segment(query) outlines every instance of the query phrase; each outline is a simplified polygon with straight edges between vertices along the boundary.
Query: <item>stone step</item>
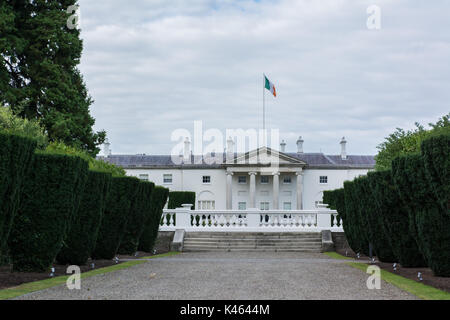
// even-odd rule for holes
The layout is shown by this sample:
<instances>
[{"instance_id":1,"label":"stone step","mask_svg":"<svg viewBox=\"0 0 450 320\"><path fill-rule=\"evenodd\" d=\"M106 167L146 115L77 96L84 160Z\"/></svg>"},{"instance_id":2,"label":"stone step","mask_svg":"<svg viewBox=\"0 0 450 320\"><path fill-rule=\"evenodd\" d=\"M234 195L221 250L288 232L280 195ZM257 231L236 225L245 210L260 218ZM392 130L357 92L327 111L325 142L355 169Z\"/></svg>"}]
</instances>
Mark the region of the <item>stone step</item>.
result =
<instances>
[{"instance_id":1,"label":"stone step","mask_svg":"<svg viewBox=\"0 0 450 320\"><path fill-rule=\"evenodd\" d=\"M318 232L187 232L185 236L192 236L190 235L199 236L216 236L220 237L225 236L234 236L232 237L241 236L249 237L258 236L264 236L283 237L287 237L296 236L294 237L303 236L319 236L322 234Z\"/></svg>"},{"instance_id":2,"label":"stone step","mask_svg":"<svg viewBox=\"0 0 450 320\"><path fill-rule=\"evenodd\" d=\"M260 245L242 244L238 245L232 244L234 245L226 244L197 243L195 244L190 244L184 245L184 248L239 248L303 248L307 249L312 248L321 248L321 245L317 244L307 245L294 245L296 244L288 245L284 244L282 245Z\"/></svg>"},{"instance_id":3,"label":"stone step","mask_svg":"<svg viewBox=\"0 0 450 320\"><path fill-rule=\"evenodd\" d=\"M262 246L260 245L281 246L310 246L312 245L321 246L323 242L317 241L312 242L310 241L297 241L283 242L263 241L259 242L251 241L235 241L231 242L223 241L220 242L216 241L196 241L184 240L184 246L193 245L198 245L202 244L207 245L225 245L230 246L243 245Z\"/></svg>"},{"instance_id":4,"label":"stone step","mask_svg":"<svg viewBox=\"0 0 450 320\"><path fill-rule=\"evenodd\" d=\"M318 242L322 243L322 239L286 239L288 240L282 239L223 239L203 238L185 238L184 242L194 242L198 241L205 242L224 242L235 243L239 242L254 243L271 242L278 243L303 242L305 243Z\"/></svg>"},{"instance_id":5,"label":"stone step","mask_svg":"<svg viewBox=\"0 0 450 320\"><path fill-rule=\"evenodd\" d=\"M230 247L232 248L184 248L183 251L188 252L244 252L289 252L310 253L317 253L322 251L319 249L292 248L236 248Z\"/></svg>"},{"instance_id":6,"label":"stone step","mask_svg":"<svg viewBox=\"0 0 450 320\"><path fill-rule=\"evenodd\" d=\"M198 238L202 238L223 239L321 239L321 235L314 234L312 235L287 236L279 237L281 236L273 236L269 235L265 236L238 235L232 236L234 235L227 235L223 236L217 235L194 235L186 234L184 239Z\"/></svg>"}]
</instances>

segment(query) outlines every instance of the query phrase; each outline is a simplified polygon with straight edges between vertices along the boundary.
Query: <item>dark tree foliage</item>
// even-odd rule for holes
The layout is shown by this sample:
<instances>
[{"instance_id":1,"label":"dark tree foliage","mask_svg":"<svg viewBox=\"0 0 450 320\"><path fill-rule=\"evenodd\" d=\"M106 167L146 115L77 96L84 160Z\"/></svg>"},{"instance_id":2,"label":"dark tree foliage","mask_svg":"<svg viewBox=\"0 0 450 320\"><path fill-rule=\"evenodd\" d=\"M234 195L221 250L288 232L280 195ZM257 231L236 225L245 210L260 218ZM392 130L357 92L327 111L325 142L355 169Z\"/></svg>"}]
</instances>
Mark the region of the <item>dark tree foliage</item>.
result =
<instances>
[{"instance_id":1,"label":"dark tree foliage","mask_svg":"<svg viewBox=\"0 0 450 320\"><path fill-rule=\"evenodd\" d=\"M106 201L106 205L101 225L99 231L95 249L92 255L93 258L98 259L113 259L116 254L125 233L126 227L131 210L132 203L134 203L139 187L139 179L132 177L113 177L112 180L109 194Z\"/></svg>"},{"instance_id":2,"label":"dark tree foliage","mask_svg":"<svg viewBox=\"0 0 450 320\"><path fill-rule=\"evenodd\" d=\"M344 184L345 208L345 218L343 218L343 226L349 246L355 252L361 252L368 253L369 244L365 242L363 234L366 231L360 230L359 211L358 203L359 199L355 198L356 195L355 190L355 183L347 180Z\"/></svg>"},{"instance_id":3,"label":"dark tree foliage","mask_svg":"<svg viewBox=\"0 0 450 320\"><path fill-rule=\"evenodd\" d=\"M335 201L335 190L331 191L327 190L325 191L323 191L323 200L322 200L324 204L328 204L328 207L333 210L337 209L336 208Z\"/></svg>"},{"instance_id":4,"label":"dark tree foliage","mask_svg":"<svg viewBox=\"0 0 450 320\"><path fill-rule=\"evenodd\" d=\"M83 191L81 199L81 204L72 225L63 247L57 257L57 261L61 264L67 264L82 265L86 263L91 254L96 242L101 221L103 215L104 205L109 189L111 174L107 173L89 170L87 182Z\"/></svg>"},{"instance_id":5,"label":"dark tree foliage","mask_svg":"<svg viewBox=\"0 0 450 320\"><path fill-rule=\"evenodd\" d=\"M365 230L367 241L372 244L375 253L379 260L383 262L395 262L396 258L393 252L386 233L381 216L373 202L376 201L370 185L370 177L365 176L358 179L356 184L357 192L357 196L360 200L360 216L363 230Z\"/></svg>"},{"instance_id":6,"label":"dark tree foliage","mask_svg":"<svg viewBox=\"0 0 450 320\"><path fill-rule=\"evenodd\" d=\"M79 29L73 28L69 29L66 24L72 13L68 11L69 6L76 4L77 0L34 0L30 1L2 0L0 4L0 103L4 103L11 107L17 115L29 119L40 119L51 141L61 141L68 145L77 147L87 151L92 155L96 155L99 150L97 146L105 140L105 131L94 133L92 127L96 121L91 117L89 108L93 101L89 95L82 76L78 68L83 47Z\"/></svg>"},{"instance_id":7,"label":"dark tree foliage","mask_svg":"<svg viewBox=\"0 0 450 320\"><path fill-rule=\"evenodd\" d=\"M33 156L32 168L26 178L21 197L20 207L13 226L8 242L14 271L29 271L42 272L47 270L54 261L63 244L64 238L74 210L75 203L80 191L78 180L82 177L87 175L88 163L79 157L43 153L38 152Z\"/></svg>"},{"instance_id":8,"label":"dark tree foliage","mask_svg":"<svg viewBox=\"0 0 450 320\"><path fill-rule=\"evenodd\" d=\"M150 252L152 251L156 241L164 207L167 201L169 194L169 189L160 186L156 186L152 192L151 201L151 214L146 220L144 229L139 240L139 244L138 249L145 252Z\"/></svg>"},{"instance_id":9,"label":"dark tree foliage","mask_svg":"<svg viewBox=\"0 0 450 320\"><path fill-rule=\"evenodd\" d=\"M419 250L416 241L409 232L409 217L407 209L403 204L399 196L392 178L390 170L375 172L369 172L370 180L370 185L373 191L376 206L378 212L382 218L384 228L393 252L395 256L403 267L421 267L426 266L423 256Z\"/></svg>"},{"instance_id":10,"label":"dark tree foliage","mask_svg":"<svg viewBox=\"0 0 450 320\"><path fill-rule=\"evenodd\" d=\"M0 261L6 254L7 240L10 233L14 218L18 210L21 191L22 186L25 181L25 175L30 167L34 150L36 146L36 142L28 138L7 134L0 132Z\"/></svg>"},{"instance_id":11,"label":"dark tree foliage","mask_svg":"<svg viewBox=\"0 0 450 320\"><path fill-rule=\"evenodd\" d=\"M437 199L431 194L431 189L427 180L423 158L421 154L412 154L410 155L397 157L392 162L392 178L395 184L397 192L403 205L406 209L408 213L409 229L409 233L416 241L419 250L427 261L427 258L424 254L424 249L417 231L416 216L418 212L425 209L435 207Z\"/></svg>"},{"instance_id":12,"label":"dark tree foliage","mask_svg":"<svg viewBox=\"0 0 450 320\"><path fill-rule=\"evenodd\" d=\"M124 237L119 248L119 254L134 254L138 250L139 240L144 230L145 224L151 217L152 213L152 193L155 186L154 183L142 181L139 186L138 196L132 206Z\"/></svg>"},{"instance_id":13,"label":"dark tree foliage","mask_svg":"<svg viewBox=\"0 0 450 320\"><path fill-rule=\"evenodd\" d=\"M428 139L423 142L421 148L424 161L425 174L418 178L424 179L422 183L430 185L430 194L436 198L435 205L431 207L425 208L416 212L416 223L418 235L426 257L430 267L435 275L449 277L450 275L450 213L449 209L450 193L450 135L440 135Z\"/></svg>"},{"instance_id":14,"label":"dark tree foliage","mask_svg":"<svg viewBox=\"0 0 450 320\"><path fill-rule=\"evenodd\" d=\"M193 204L192 208L194 211L195 207L195 201L196 197L195 192L181 191L174 191L169 193L169 196L168 209L174 209L182 207L183 204Z\"/></svg>"}]
</instances>

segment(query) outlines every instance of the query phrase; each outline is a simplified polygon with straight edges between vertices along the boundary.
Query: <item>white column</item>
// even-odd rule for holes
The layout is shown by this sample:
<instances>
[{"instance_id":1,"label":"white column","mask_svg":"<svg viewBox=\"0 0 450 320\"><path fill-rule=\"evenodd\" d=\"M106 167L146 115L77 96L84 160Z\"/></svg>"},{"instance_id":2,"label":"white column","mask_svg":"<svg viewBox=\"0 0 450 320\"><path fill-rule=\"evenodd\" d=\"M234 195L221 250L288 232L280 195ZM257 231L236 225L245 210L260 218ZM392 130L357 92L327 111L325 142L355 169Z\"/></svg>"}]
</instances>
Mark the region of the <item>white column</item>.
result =
<instances>
[{"instance_id":1,"label":"white column","mask_svg":"<svg viewBox=\"0 0 450 320\"><path fill-rule=\"evenodd\" d=\"M273 208L274 210L278 210L279 208L279 179L280 173L278 172L274 172L273 175Z\"/></svg>"},{"instance_id":2,"label":"white column","mask_svg":"<svg viewBox=\"0 0 450 320\"><path fill-rule=\"evenodd\" d=\"M232 182L233 172L226 172L226 179L227 183L226 194L226 209L228 210L232 210Z\"/></svg>"},{"instance_id":3,"label":"white column","mask_svg":"<svg viewBox=\"0 0 450 320\"><path fill-rule=\"evenodd\" d=\"M301 171L297 172L296 171L297 181L297 186L296 184L297 190L297 210L303 210L302 192L303 184L303 172Z\"/></svg>"},{"instance_id":4,"label":"white column","mask_svg":"<svg viewBox=\"0 0 450 320\"><path fill-rule=\"evenodd\" d=\"M256 207L256 202L255 204L256 197L255 199L256 187L256 172L249 172L250 178L250 185L249 189L250 197L250 201L249 208L251 209L255 209Z\"/></svg>"}]
</instances>

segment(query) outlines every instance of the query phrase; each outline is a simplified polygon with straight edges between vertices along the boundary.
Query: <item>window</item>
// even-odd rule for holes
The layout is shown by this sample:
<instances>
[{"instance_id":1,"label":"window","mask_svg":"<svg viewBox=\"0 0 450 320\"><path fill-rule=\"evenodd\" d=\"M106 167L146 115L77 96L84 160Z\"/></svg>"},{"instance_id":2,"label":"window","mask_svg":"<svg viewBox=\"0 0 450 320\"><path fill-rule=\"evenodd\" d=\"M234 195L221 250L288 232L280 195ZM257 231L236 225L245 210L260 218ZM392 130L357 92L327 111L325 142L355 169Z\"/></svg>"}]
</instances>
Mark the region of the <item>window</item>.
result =
<instances>
[{"instance_id":1,"label":"window","mask_svg":"<svg viewBox=\"0 0 450 320\"><path fill-rule=\"evenodd\" d=\"M239 202L238 205L238 209L241 210L246 210L246 202Z\"/></svg>"},{"instance_id":2,"label":"window","mask_svg":"<svg viewBox=\"0 0 450 320\"><path fill-rule=\"evenodd\" d=\"M247 177L245 176L238 176L238 183L241 184L246 184L247 182Z\"/></svg>"},{"instance_id":3,"label":"window","mask_svg":"<svg viewBox=\"0 0 450 320\"><path fill-rule=\"evenodd\" d=\"M202 177L202 181L204 184L208 184L211 183L211 176L204 176Z\"/></svg>"},{"instance_id":4,"label":"window","mask_svg":"<svg viewBox=\"0 0 450 320\"><path fill-rule=\"evenodd\" d=\"M269 210L269 202L261 202L260 205L260 209L263 210Z\"/></svg>"},{"instance_id":5,"label":"window","mask_svg":"<svg viewBox=\"0 0 450 320\"><path fill-rule=\"evenodd\" d=\"M283 210L291 210L292 206L291 207L291 202L284 202L283 205Z\"/></svg>"},{"instance_id":6,"label":"window","mask_svg":"<svg viewBox=\"0 0 450 320\"><path fill-rule=\"evenodd\" d=\"M213 200L201 200L203 201L198 201L198 209L201 210L214 210L215 208L215 201Z\"/></svg>"},{"instance_id":7,"label":"window","mask_svg":"<svg viewBox=\"0 0 450 320\"><path fill-rule=\"evenodd\" d=\"M173 180L172 179L172 174L164 174L163 177L163 183L166 184L171 184Z\"/></svg>"},{"instance_id":8,"label":"window","mask_svg":"<svg viewBox=\"0 0 450 320\"><path fill-rule=\"evenodd\" d=\"M328 177L326 176L320 176L319 180L320 184L327 184L328 182Z\"/></svg>"},{"instance_id":9,"label":"window","mask_svg":"<svg viewBox=\"0 0 450 320\"><path fill-rule=\"evenodd\" d=\"M149 181L149 175L147 174L139 174L139 179L145 181Z\"/></svg>"},{"instance_id":10,"label":"window","mask_svg":"<svg viewBox=\"0 0 450 320\"><path fill-rule=\"evenodd\" d=\"M262 175L261 178L260 182L262 183L260 184L268 184L269 182L269 176L266 176Z\"/></svg>"},{"instance_id":11,"label":"window","mask_svg":"<svg viewBox=\"0 0 450 320\"><path fill-rule=\"evenodd\" d=\"M283 183L286 184L291 184L291 176L284 176L283 179Z\"/></svg>"}]
</instances>

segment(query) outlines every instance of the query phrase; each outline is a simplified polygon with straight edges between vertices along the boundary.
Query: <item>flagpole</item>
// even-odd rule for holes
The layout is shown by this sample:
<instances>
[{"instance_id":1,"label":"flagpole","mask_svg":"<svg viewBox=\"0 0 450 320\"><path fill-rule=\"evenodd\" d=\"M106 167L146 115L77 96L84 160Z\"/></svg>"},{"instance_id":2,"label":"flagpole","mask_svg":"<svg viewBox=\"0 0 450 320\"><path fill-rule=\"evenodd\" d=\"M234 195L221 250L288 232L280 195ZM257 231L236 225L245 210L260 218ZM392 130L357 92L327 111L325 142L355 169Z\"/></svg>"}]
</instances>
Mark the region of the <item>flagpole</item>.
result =
<instances>
[{"instance_id":1,"label":"flagpole","mask_svg":"<svg viewBox=\"0 0 450 320\"><path fill-rule=\"evenodd\" d=\"M262 145L263 147L266 146L266 142L265 125L265 75L263 72L263 134L263 138Z\"/></svg>"}]
</instances>

